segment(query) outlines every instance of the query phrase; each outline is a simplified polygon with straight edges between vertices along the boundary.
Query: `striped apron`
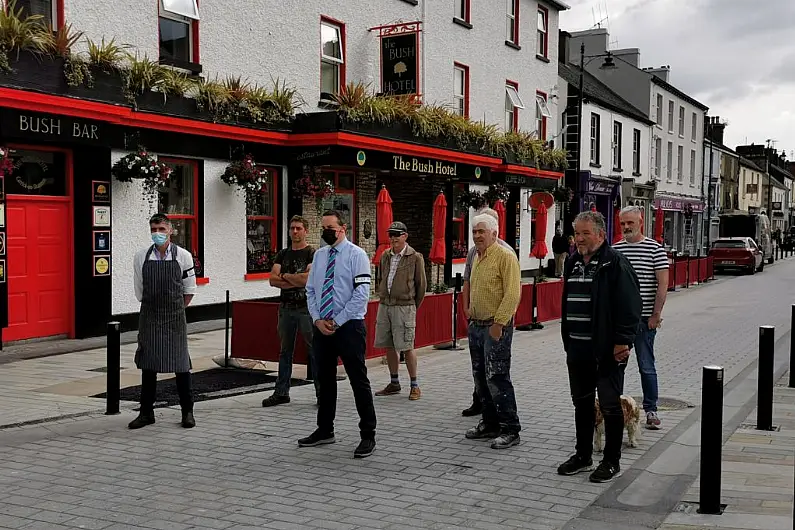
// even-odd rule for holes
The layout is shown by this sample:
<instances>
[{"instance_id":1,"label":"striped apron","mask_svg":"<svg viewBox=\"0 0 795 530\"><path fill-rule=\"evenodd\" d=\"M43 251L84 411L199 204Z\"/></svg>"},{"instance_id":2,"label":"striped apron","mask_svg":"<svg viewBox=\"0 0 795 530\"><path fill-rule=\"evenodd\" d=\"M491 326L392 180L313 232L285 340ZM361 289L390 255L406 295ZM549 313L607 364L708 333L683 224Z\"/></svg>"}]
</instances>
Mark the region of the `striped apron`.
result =
<instances>
[{"instance_id":1,"label":"striped apron","mask_svg":"<svg viewBox=\"0 0 795 530\"><path fill-rule=\"evenodd\" d=\"M183 272L177 258L177 246L171 244L171 260L150 260L150 256L155 249L154 245L147 251L142 270L143 293L139 317L138 346L135 357L136 366L140 369L162 373L175 373L188 372L192 367L187 344L187 330L184 301Z\"/></svg>"}]
</instances>

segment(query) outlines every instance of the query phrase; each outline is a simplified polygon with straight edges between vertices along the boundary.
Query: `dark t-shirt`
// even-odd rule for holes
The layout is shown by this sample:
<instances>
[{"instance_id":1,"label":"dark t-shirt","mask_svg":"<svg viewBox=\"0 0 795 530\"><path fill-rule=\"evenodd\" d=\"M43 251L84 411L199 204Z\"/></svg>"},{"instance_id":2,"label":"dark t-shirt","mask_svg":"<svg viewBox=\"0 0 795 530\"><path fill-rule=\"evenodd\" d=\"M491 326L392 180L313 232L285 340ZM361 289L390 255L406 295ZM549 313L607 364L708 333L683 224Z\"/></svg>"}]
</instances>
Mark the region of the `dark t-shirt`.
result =
<instances>
[{"instance_id":1,"label":"dark t-shirt","mask_svg":"<svg viewBox=\"0 0 795 530\"><path fill-rule=\"evenodd\" d=\"M274 259L274 264L279 264L281 267L280 274L294 274L306 272L308 267L313 261L314 249L310 246L300 250L293 250L290 248L283 249L277 253ZM306 292L305 288L292 288L290 289L281 289L280 300L282 304L294 307L306 307L307 303Z\"/></svg>"}]
</instances>

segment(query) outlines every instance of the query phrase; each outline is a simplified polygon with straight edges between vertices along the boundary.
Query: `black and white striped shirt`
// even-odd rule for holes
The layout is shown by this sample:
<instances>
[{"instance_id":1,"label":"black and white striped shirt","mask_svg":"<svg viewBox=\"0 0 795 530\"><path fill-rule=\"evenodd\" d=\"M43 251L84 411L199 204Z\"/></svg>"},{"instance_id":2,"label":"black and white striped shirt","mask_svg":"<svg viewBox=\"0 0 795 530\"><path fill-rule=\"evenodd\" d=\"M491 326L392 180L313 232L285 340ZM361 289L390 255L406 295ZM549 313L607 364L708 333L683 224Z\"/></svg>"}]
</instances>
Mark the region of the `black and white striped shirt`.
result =
<instances>
[{"instance_id":1,"label":"black and white striped shirt","mask_svg":"<svg viewBox=\"0 0 795 530\"><path fill-rule=\"evenodd\" d=\"M643 305L642 316L646 318L652 316L658 284L656 270L667 270L669 266L667 255L663 247L653 239L647 237L636 243L629 243L625 239L613 245L614 249L622 253L631 264L638 278Z\"/></svg>"},{"instance_id":2,"label":"black and white striped shirt","mask_svg":"<svg viewBox=\"0 0 795 530\"><path fill-rule=\"evenodd\" d=\"M565 308L569 338L576 341L592 341L592 313L593 309L592 298L592 282L599 263L596 255L586 264L581 256L577 253L576 261L570 274L566 279L567 295L565 302Z\"/></svg>"}]
</instances>

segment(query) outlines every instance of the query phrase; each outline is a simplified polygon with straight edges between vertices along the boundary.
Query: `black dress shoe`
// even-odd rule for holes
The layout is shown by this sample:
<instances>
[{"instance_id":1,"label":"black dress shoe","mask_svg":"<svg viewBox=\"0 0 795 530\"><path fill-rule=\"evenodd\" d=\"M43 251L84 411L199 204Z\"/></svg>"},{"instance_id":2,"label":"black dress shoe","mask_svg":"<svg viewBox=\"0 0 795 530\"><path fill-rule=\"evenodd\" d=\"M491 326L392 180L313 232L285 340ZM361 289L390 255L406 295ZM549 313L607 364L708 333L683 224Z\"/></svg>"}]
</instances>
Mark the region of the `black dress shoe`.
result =
<instances>
[{"instance_id":1,"label":"black dress shoe","mask_svg":"<svg viewBox=\"0 0 795 530\"><path fill-rule=\"evenodd\" d=\"M354 458L364 458L368 457L373 454L375 449L376 443L374 439L362 439L360 443L357 447L354 452Z\"/></svg>"},{"instance_id":2,"label":"black dress shoe","mask_svg":"<svg viewBox=\"0 0 795 530\"><path fill-rule=\"evenodd\" d=\"M474 416L482 414L482 408L481 404L477 403L473 403L470 407L462 411L462 416Z\"/></svg>"},{"instance_id":3,"label":"black dress shoe","mask_svg":"<svg viewBox=\"0 0 795 530\"><path fill-rule=\"evenodd\" d=\"M181 424L183 428L192 428L196 425L193 413L191 412L187 412L182 414L182 420Z\"/></svg>"},{"instance_id":4,"label":"black dress shoe","mask_svg":"<svg viewBox=\"0 0 795 530\"><path fill-rule=\"evenodd\" d=\"M128 426L129 429L138 429L155 423L155 418L153 413L139 413L138 417L131 421Z\"/></svg>"}]
</instances>

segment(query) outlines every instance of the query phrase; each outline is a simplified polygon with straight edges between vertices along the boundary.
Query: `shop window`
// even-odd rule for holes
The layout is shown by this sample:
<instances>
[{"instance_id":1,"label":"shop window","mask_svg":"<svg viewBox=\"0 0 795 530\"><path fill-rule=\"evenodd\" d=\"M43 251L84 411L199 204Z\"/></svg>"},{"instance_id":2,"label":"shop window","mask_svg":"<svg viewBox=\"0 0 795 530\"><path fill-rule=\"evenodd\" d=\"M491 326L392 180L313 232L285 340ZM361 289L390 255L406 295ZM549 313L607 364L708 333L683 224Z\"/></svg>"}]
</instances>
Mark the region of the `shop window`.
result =
<instances>
[{"instance_id":1,"label":"shop window","mask_svg":"<svg viewBox=\"0 0 795 530\"><path fill-rule=\"evenodd\" d=\"M539 139L546 141L547 135L547 121L551 116L547 103L547 95L544 93L539 91L536 95L536 130Z\"/></svg>"},{"instance_id":2,"label":"shop window","mask_svg":"<svg viewBox=\"0 0 795 530\"><path fill-rule=\"evenodd\" d=\"M507 0L506 23L506 45L510 45L513 47L518 47L519 43L519 0Z\"/></svg>"},{"instance_id":3,"label":"shop window","mask_svg":"<svg viewBox=\"0 0 795 530\"><path fill-rule=\"evenodd\" d=\"M324 200L322 206L323 210L333 209L339 211L342 215L347 227L347 237L351 242L357 243L356 235L355 194L355 174L351 172L333 171L322 171L321 178L332 182L334 186L334 195Z\"/></svg>"},{"instance_id":4,"label":"shop window","mask_svg":"<svg viewBox=\"0 0 795 530\"><path fill-rule=\"evenodd\" d=\"M469 67L459 63L454 63L454 93L455 111L460 115L467 118L469 117L469 88L470 84L469 75Z\"/></svg>"},{"instance_id":5,"label":"shop window","mask_svg":"<svg viewBox=\"0 0 795 530\"><path fill-rule=\"evenodd\" d=\"M511 81L506 81L505 92L505 131L518 132L518 123L519 109L524 109L524 105L518 93L519 87L518 83Z\"/></svg>"},{"instance_id":6,"label":"shop window","mask_svg":"<svg viewBox=\"0 0 795 530\"><path fill-rule=\"evenodd\" d=\"M167 214L171 220L173 229L172 241L181 247L191 252L196 261L199 255L200 226L198 222L198 186L200 181L198 173L198 162L193 160L165 158L161 157L161 161L169 165L174 170L167 186L158 189L158 211Z\"/></svg>"},{"instance_id":7,"label":"shop window","mask_svg":"<svg viewBox=\"0 0 795 530\"><path fill-rule=\"evenodd\" d=\"M537 14L537 56L539 57L548 58L548 10L540 5L539 4Z\"/></svg>"},{"instance_id":8,"label":"shop window","mask_svg":"<svg viewBox=\"0 0 795 530\"><path fill-rule=\"evenodd\" d=\"M278 243L278 222L277 218L278 204L278 185L281 173L278 168L263 168L261 169L268 172L268 178L266 183L259 192L247 191L246 196L246 239L247 261L247 274L265 273L270 272L276 252L279 250Z\"/></svg>"},{"instance_id":9,"label":"shop window","mask_svg":"<svg viewBox=\"0 0 795 530\"><path fill-rule=\"evenodd\" d=\"M345 28L343 24L327 18L321 18L321 99L330 99L330 95L337 94L345 83Z\"/></svg>"},{"instance_id":10,"label":"shop window","mask_svg":"<svg viewBox=\"0 0 795 530\"><path fill-rule=\"evenodd\" d=\"M468 190L468 184L461 183L456 185L453 189L454 213L451 233L453 237L453 242L452 257L454 260L459 259L466 259L469 246L468 230L469 222L469 208L465 206L459 206L458 201L460 195Z\"/></svg>"},{"instance_id":11,"label":"shop window","mask_svg":"<svg viewBox=\"0 0 795 530\"><path fill-rule=\"evenodd\" d=\"M22 18L31 15L38 15L42 17L40 21L43 25L55 28L60 24L58 13L63 10L63 0L17 0L15 6L17 10L22 9Z\"/></svg>"},{"instance_id":12,"label":"shop window","mask_svg":"<svg viewBox=\"0 0 795 530\"><path fill-rule=\"evenodd\" d=\"M200 72L201 68L196 64L199 60L198 53L198 47L199 13L197 0L160 0L159 21L159 54L161 63L189 70L194 73Z\"/></svg>"},{"instance_id":13,"label":"shop window","mask_svg":"<svg viewBox=\"0 0 795 530\"><path fill-rule=\"evenodd\" d=\"M11 149L9 154L14 167L12 175L5 177L5 194L60 196L68 196L66 157L62 152L19 149Z\"/></svg>"}]
</instances>

